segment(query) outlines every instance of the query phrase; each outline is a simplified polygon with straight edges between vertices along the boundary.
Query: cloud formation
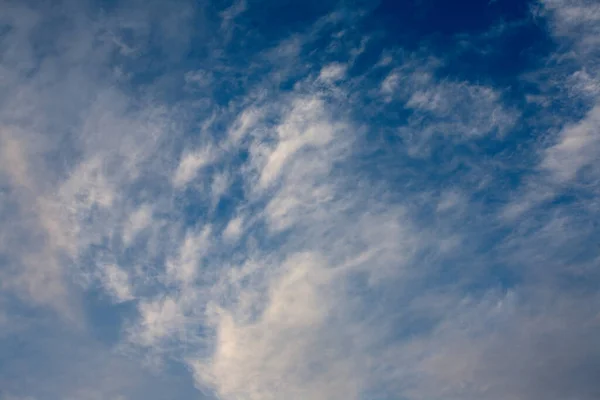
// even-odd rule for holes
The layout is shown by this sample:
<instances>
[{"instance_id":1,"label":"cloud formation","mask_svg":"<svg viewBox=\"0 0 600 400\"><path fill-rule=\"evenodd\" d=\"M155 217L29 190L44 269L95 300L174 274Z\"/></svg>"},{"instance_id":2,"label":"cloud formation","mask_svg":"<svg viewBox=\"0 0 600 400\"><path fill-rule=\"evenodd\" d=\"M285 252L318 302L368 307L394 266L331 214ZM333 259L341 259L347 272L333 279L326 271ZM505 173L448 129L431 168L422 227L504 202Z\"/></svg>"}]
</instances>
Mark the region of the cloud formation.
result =
<instances>
[{"instance_id":1,"label":"cloud formation","mask_svg":"<svg viewBox=\"0 0 600 400\"><path fill-rule=\"evenodd\" d=\"M416 45L403 42L394 27L372 28L381 16L376 9L322 4L296 20L282 12L279 23L263 23L265 9L252 3L126 2L114 5L64 2L54 6L2 1L0 23L0 354L0 399L192 398L265 400L274 399L564 399L589 400L599 398L599 248L600 65L598 5L584 0L546 1L532 4L519 23L488 27L495 34L472 34L479 43L527 24L541 30L550 43L541 59L510 78L470 76L457 67L458 50L471 36L466 31L439 45L436 35L423 37Z\"/></svg>"}]
</instances>

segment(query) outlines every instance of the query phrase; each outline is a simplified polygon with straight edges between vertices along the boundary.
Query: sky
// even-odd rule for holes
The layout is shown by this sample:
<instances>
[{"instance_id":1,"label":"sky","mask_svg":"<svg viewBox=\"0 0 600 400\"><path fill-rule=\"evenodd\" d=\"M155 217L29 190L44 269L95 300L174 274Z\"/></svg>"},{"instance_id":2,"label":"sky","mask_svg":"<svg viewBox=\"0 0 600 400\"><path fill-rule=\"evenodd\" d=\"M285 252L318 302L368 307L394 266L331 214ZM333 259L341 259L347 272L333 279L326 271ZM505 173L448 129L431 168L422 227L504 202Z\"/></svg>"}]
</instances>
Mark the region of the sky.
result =
<instances>
[{"instance_id":1,"label":"sky","mask_svg":"<svg viewBox=\"0 0 600 400\"><path fill-rule=\"evenodd\" d=\"M161 0L0 0L0 400L596 400L600 398L600 33L600 3L593 0L379 0Z\"/></svg>"}]
</instances>

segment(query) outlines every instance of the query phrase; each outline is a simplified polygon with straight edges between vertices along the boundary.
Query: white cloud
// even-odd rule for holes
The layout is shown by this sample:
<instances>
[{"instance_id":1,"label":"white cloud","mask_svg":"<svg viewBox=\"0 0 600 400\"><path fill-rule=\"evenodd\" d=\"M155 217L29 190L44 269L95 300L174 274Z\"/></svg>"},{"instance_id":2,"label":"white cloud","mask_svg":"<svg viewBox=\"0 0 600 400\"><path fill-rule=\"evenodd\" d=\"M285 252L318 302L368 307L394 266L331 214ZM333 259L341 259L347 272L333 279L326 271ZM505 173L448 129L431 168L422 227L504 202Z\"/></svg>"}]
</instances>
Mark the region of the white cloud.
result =
<instances>
[{"instance_id":1,"label":"white cloud","mask_svg":"<svg viewBox=\"0 0 600 400\"><path fill-rule=\"evenodd\" d=\"M175 172L173 179L173 185L177 188L181 188L185 186L194 179L195 179L198 173L204 168L208 166L215 161L215 152L209 147L204 147L202 149L184 154Z\"/></svg>"},{"instance_id":2,"label":"white cloud","mask_svg":"<svg viewBox=\"0 0 600 400\"><path fill-rule=\"evenodd\" d=\"M79 209L79 208L88 209L97 206L105 208L111 207L116 197L115 189L112 183L107 178L104 171L107 167L106 162L100 155L85 161L79 165L70 177L69 180L62 185L60 195L65 198L74 200L74 208Z\"/></svg>"},{"instance_id":3,"label":"white cloud","mask_svg":"<svg viewBox=\"0 0 600 400\"><path fill-rule=\"evenodd\" d=\"M551 58L572 61L571 70L566 69L560 64L550 66L539 73L551 75L555 74L562 77L561 89L569 93L572 104L586 104L584 117L572 121L572 113L580 114L582 110L576 108L570 103L562 109L555 110L565 122L561 123L546 134L545 144L537 149L539 161L536 170L541 174L527 178L525 188L506 206L503 216L513 219L550 201L576 187L580 189L586 188L593 197L598 190L591 183L600 175L594 162L600 152L600 92L596 89L600 78L600 53L595 43L599 27L598 5L591 2L574 0L565 2L542 1L542 14L548 18L553 37L566 48L560 47ZM545 99L546 103L551 100Z\"/></svg>"},{"instance_id":4,"label":"white cloud","mask_svg":"<svg viewBox=\"0 0 600 400\"><path fill-rule=\"evenodd\" d=\"M161 339L182 329L185 323L185 317L177 300L171 297L165 297L154 301L142 302L139 303L140 324L138 330L133 333L133 338L144 346L158 346Z\"/></svg>"},{"instance_id":5,"label":"white cloud","mask_svg":"<svg viewBox=\"0 0 600 400\"><path fill-rule=\"evenodd\" d=\"M221 30L229 30L233 21L247 9L247 5L245 0L235 0L232 5L220 13L222 19L221 26Z\"/></svg>"},{"instance_id":6,"label":"white cloud","mask_svg":"<svg viewBox=\"0 0 600 400\"><path fill-rule=\"evenodd\" d=\"M215 173L212 180L211 186L211 190L212 204L216 205L223 195L225 195L230 186L231 182L230 175L226 172L221 172L219 173Z\"/></svg>"},{"instance_id":7,"label":"white cloud","mask_svg":"<svg viewBox=\"0 0 600 400\"><path fill-rule=\"evenodd\" d=\"M212 229L209 224L197 232L188 232L186 235L175 259L168 260L166 266L166 272L168 277L183 284L193 284L198 272L198 268L201 267L200 262L202 258L209 249L211 244L211 239Z\"/></svg>"},{"instance_id":8,"label":"white cloud","mask_svg":"<svg viewBox=\"0 0 600 400\"><path fill-rule=\"evenodd\" d=\"M213 82L213 75L209 71L201 70L197 70L195 71L190 71L185 74L184 78L187 85L192 88L196 90L201 89L208 89Z\"/></svg>"},{"instance_id":9,"label":"white cloud","mask_svg":"<svg viewBox=\"0 0 600 400\"><path fill-rule=\"evenodd\" d=\"M2 127L0 131L0 146L2 149L0 156L1 170L3 174L7 174L14 185L18 186L22 186L28 189L33 189L30 174L28 162L28 157L25 153L24 144L17 140L7 127Z\"/></svg>"},{"instance_id":10,"label":"white cloud","mask_svg":"<svg viewBox=\"0 0 600 400\"><path fill-rule=\"evenodd\" d=\"M562 182L568 180L573 179L580 170L585 166L593 164L600 152L600 105L597 105L587 113L586 117L575 125L564 128L558 136L558 142L546 150L540 166L551 173L555 179Z\"/></svg>"},{"instance_id":11,"label":"white cloud","mask_svg":"<svg viewBox=\"0 0 600 400\"><path fill-rule=\"evenodd\" d=\"M443 192L437 205L436 210L443 213L449 211L459 208L466 203L466 201L463 196L459 193L455 191Z\"/></svg>"},{"instance_id":12,"label":"white cloud","mask_svg":"<svg viewBox=\"0 0 600 400\"><path fill-rule=\"evenodd\" d=\"M37 196L37 191L46 186L32 167L39 165L32 163L31 147L14 136L11 130L2 129L0 139L3 148L0 157L1 172L9 179L5 183L10 190L6 209L0 209L0 217L5 228L2 233L0 247L6 259L6 267L0 270L3 290L11 290L24 301L51 307L68 319L75 321L78 310L68 302L69 290L61 265L61 256L73 254L74 248L71 235L63 230L57 216L60 215L55 204ZM14 208L9 208L11 203L15 204Z\"/></svg>"},{"instance_id":13,"label":"white cloud","mask_svg":"<svg viewBox=\"0 0 600 400\"><path fill-rule=\"evenodd\" d=\"M235 240L243 233L243 225L244 221L242 217L238 216L230 220L224 230L222 235L225 239L230 241Z\"/></svg>"},{"instance_id":14,"label":"white cloud","mask_svg":"<svg viewBox=\"0 0 600 400\"><path fill-rule=\"evenodd\" d=\"M346 73L346 66L337 63L331 64L326 66L322 68L319 74L319 79L327 83L335 82L344 78Z\"/></svg>"},{"instance_id":15,"label":"white cloud","mask_svg":"<svg viewBox=\"0 0 600 400\"><path fill-rule=\"evenodd\" d=\"M256 159L265 158L260 174L260 186L265 187L272 183L282 172L286 165L292 161L295 154L306 148L325 146L332 138L336 130L342 128L329 123L324 112L324 104L319 98L311 98L307 99L295 99L283 122L276 128L277 134L277 141L275 147L266 149L262 146L255 148Z\"/></svg>"},{"instance_id":16,"label":"white cloud","mask_svg":"<svg viewBox=\"0 0 600 400\"><path fill-rule=\"evenodd\" d=\"M566 1L548 0L542 0L541 5L551 12L550 19L552 26L554 35L559 38L576 38L576 42L577 50L582 52L581 54L586 55L597 52L599 42L598 35L600 32L600 6L593 1L585 0L570 0Z\"/></svg>"},{"instance_id":17,"label":"white cloud","mask_svg":"<svg viewBox=\"0 0 600 400\"><path fill-rule=\"evenodd\" d=\"M234 123L229 131L229 137L231 142L235 145L237 144L253 129L263 116L263 111L259 108L250 107L241 112Z\"/></svg>"},{"instance_id":18,"label":"white cloud","mask_svg":"<svg viewBox=\"0 0 600 400\"><path fill-rule=\"evenodd\" d=\"M421 59L402 56L395 62L401 64L391 70L379 85L380 100L386 103L392 103L397 107L401 107L410 112L407 123L398 127L398 135L407 143L409 155L421 157L429 153L432 140L443 136L445 140L466 141L488 136L499 139L513 127L519 116L519 112L504 105L501 100L501 91L490 87L461 81L441 80L435 78L435 72L442 64L439 59Z\"/></svg>"},{"instance_id":19,"label":"white cloud","mask_svg":"<svg viewBox=\"0 0 600 400\"><path fill-rule=\"evenodd\" d=\"M152 207L148 204L143 204L135 210L130 216L123 229L123 235L122 233L123 243L127 246L129 246L135 238L135 237L152 223Z\"/></svg>"},{"instance_id":20,"label":"white cloud","mask_svg":"<svg viewBox=\"0 0 600 400\"><path fill-rule=\"evenodd\" d=\"M386 77L382 82L381 85L381 92L388 95L394 93L395 90L400 80L400 77L398 71L394 71L389 74ZM388 97L388 101L392 99Z\"/></svg>"},{"instance_id":21,"label":"white cloud","mask_svg":"<svg viewBox=\"0 0 600 400\"><path fill-rule=\"evenodd\" d=\"M107 264L102 269L103 275L101 278L105 288L108 292L112 294L117 302L123 302L134 299L134 297L130 283L128 274L116 265L112 264Z\"/></svg>"},{"instance_id":22,"label":"white cloud","mask_svg":"<svg viewBox=\"0 0 600 400\"><path fill-rule=\"evenodd\" d=\"M328 270L324 260L315 254L298 254L287 260L282 267L285 272L270 285L267 305L257 321L244 324L237 323L233 315L224 310L218 318L216 349L209 362L199 360L191 363L198 380L214 385L219 394L225 398L254 399L277 399L283 397L291 399L326 399L339 396L346 398L356 398L359 377L355 375L356 367L345 359L344 350L328 328L334 305L328 292L333 272Z\"/></svg>"}]
</instances>

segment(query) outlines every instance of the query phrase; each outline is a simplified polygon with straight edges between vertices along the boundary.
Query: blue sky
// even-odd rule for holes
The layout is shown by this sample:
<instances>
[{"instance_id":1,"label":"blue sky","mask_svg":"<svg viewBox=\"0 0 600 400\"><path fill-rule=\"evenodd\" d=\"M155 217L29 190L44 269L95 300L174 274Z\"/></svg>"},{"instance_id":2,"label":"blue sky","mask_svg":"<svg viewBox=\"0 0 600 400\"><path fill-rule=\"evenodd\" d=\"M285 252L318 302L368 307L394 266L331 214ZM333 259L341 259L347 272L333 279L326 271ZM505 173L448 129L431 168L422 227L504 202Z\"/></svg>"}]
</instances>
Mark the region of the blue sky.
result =
<instances>
[{"instance_id":1,"label":"blue sky","mask_svg":"<svg viewBox=\"0 0 600 400\"><path fill-rule=\"evenodd\" d=\"M600 4L589 0L489 1L185 1L0 1L0 400L194 399L245 400L538 400L594 400L600 398L600 165Z\"/></svg>"}]
</instances>

